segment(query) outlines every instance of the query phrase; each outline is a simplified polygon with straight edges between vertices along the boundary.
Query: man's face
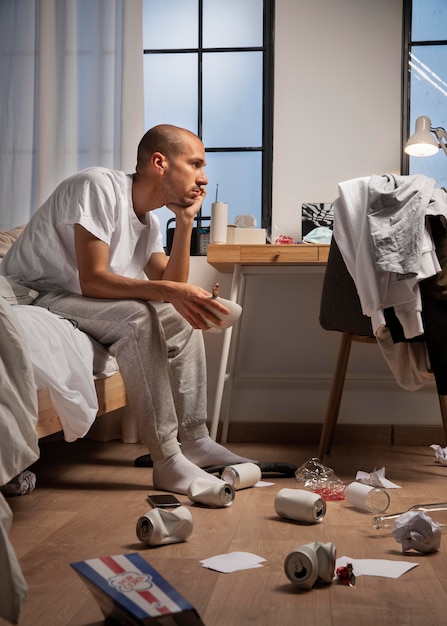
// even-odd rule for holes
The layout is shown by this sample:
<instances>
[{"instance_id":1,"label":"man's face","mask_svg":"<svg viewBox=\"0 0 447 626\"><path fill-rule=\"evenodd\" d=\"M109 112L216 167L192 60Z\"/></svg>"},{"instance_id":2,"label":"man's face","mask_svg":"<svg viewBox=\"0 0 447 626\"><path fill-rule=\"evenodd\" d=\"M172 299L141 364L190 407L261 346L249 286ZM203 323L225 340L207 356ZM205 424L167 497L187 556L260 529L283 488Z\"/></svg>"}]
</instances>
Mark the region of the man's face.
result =
<instances>
[{"instance_id":1,"label":"man's face","mask_svg":"<svg viewBox=\"0 0 447 626\"><path fill-rule=\"evenodd\" d=\"M204 147L200 139L193 137L188 137L185 141L185 152L172 159L168 160L165 174L163 178L163 190L167 200L166 205L171 203L186 207L193 205L198 196L202 195L203 188L208 182L204 169L206 164Z\"/></svg>"}]
</instances>

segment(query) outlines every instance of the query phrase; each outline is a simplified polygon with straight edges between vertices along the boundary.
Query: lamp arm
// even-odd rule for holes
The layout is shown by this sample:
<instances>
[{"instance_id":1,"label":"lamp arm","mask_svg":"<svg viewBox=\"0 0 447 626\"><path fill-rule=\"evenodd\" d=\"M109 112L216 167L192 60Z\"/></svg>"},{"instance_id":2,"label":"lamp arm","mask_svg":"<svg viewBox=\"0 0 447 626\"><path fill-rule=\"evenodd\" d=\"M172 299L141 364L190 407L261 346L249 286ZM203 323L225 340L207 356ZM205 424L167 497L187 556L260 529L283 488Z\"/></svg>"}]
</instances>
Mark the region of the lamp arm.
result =
<instances>
[{"instance_id":1,"label":"lamp arm","mask_svg":"<svg viewBox=\"0 0 447 626\"><path fill-rule=\"evenodd\" d=\"M441 127L436 127L438 128L431 128L431 132L435 134L439 144L439 147L443 150L447 157L447 133L445 129Z\"/></svg>"}]
</instances>

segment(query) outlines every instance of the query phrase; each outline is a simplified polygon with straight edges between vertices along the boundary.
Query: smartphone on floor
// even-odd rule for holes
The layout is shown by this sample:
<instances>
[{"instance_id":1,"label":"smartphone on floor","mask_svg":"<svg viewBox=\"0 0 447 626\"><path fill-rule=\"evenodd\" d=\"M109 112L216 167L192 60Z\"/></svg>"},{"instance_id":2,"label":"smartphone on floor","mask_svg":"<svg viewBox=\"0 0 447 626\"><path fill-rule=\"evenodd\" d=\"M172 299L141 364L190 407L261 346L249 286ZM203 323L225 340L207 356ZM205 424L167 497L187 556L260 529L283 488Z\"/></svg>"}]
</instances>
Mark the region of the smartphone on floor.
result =
<instances>
[{"instance_id":1,"label":"smartphone on floor","mask_svg":"<svg viewBox=\"0 0 447 626\"><path fill-rule=\"evenodd\" d=\"M154 507L165 508L171 508L181 506L181 502L174 495L170 494L149 494L147 497L148 502Z\"/></svg>"}]
</instances>

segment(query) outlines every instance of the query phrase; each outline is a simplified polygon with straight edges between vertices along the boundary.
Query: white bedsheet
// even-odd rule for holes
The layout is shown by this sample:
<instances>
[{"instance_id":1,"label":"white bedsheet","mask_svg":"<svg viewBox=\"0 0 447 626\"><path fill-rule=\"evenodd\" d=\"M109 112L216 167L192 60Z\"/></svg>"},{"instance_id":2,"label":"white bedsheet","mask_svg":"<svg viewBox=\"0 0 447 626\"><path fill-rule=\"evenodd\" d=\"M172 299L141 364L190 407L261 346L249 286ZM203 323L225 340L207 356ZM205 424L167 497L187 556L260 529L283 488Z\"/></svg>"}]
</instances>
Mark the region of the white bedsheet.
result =
<instances>
[{"instance_id":1,"label":"white bedsheet","mask_svg":"<svg viewBox=\"0 0 447 626\"><path fill-rule=\"evenodd\" d=\"M18 328L18 321L11 306L4 299L0 297L0 379L1 383L0 406L0 485L4 485L38 459L39 455L38 441L36 432L37 412L37 398L33 370L25 342ZM22 606L27 593L27 585L8 535L12 518L12 513L4 497L0 493L0 616L13 624L18 622Z\"/></svg>"},{"instance_id":2,"label":"white bedsheet","mask_svg":"<svg viewBox=\"0 0 447 626\"><path fill-rule=\"evenodd\" d=\"M71 323L40 307L27 305L15 305L13 309L19 319L33 365L35 380L38 389L48 388L52 401L61 421L65 440L72 441L85 435L95 419L98 409L97 397L94 384L93 367L94 352L92 344L86 335L74 327Z\"/></svg>"}]
</instances>

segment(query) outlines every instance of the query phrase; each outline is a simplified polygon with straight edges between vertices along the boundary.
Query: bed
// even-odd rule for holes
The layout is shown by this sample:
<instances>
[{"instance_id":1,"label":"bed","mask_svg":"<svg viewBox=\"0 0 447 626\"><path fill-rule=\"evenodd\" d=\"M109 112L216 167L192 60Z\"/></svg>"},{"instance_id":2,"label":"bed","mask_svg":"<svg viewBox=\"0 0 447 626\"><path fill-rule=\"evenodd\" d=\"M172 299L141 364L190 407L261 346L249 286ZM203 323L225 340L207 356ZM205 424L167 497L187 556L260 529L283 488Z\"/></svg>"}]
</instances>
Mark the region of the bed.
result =
<instances>
[{"instance_id":1,"label":"bed","mask_svg":"<svg viewBox=\"0 0 447 626\"><path fill-rule=\"evenodd\" d=\"M116 418L117 410L127 405L125 388L115 360L105 348L78 329L70 322L40 307L31 305L38 293L0 276L0 486L6 485L39 458L39 439L57 433L62 433L66 441L73 441L90 433L97 417L109 413ZM8 536L12 520L12 512L2 492L0 492L0 582L2 589L0 596L0 617L12 623L18 623L22 606L27 594L27 584ZM137 429L127 415L123 415L123 429L115 427L94 438L105 440L116 438L116 432L125 441L138 441ZM19 227L10 231L0 231L0 261L23 229Z\"/></svg>"},{"instance_id":2,"label":"bed","mask_svg":"<svg viewBox=\"0 0 447 626\"><path fill-rule=\"evenodd\" d=\"M38 439L63 431L66 441L72 441L86 434L97 417L124 407L127 403L124 384L115 361L102 346L64 320L41 308L30 306L36 294L28 288L11 283L0 277L0 297L11 305L14 317L26 339L32 362L37 389L38 412L36 428ZM9 231L0 231L0 263L9 248L25 228L21 226Z\"/></svg>"}]
</instances>

